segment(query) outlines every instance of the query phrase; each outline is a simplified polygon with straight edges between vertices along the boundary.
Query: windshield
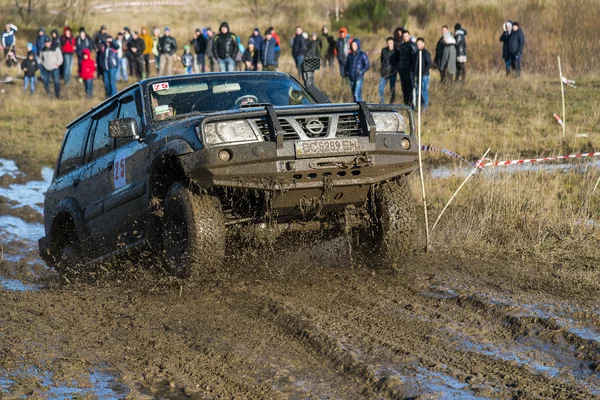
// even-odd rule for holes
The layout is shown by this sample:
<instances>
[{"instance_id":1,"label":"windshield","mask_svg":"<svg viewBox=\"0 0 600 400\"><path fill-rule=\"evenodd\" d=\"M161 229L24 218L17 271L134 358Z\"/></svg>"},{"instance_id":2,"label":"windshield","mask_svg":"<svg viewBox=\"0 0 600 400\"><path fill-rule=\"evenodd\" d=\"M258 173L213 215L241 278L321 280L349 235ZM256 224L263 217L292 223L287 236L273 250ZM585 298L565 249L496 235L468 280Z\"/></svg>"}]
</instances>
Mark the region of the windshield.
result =
<instances>
[{"instance_id":1,"label":"windshield","mask_svg":"<svg viewBox=\"0 0 600 400\"><path fill-rule=\"evenodd\" d=\"M280 106L314 104L315 102L305 90L294 80L284 75L263 74L241 74L222 76L202 76L185 79L160 82L150 85L150 95L154 120L162 120L195 112L202 113L207 113L251 107L255 105L269 104Z\"/></svg>"}]
</instances>

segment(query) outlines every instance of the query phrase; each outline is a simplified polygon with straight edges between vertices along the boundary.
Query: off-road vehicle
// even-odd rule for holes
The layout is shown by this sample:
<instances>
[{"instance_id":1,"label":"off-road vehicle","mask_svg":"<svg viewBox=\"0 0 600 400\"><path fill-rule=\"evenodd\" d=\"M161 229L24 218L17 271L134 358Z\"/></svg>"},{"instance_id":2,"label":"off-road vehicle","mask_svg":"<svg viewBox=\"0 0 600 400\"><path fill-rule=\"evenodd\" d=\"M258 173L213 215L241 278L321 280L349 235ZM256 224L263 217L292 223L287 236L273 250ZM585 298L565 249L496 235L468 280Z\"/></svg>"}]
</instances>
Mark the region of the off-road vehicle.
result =
<instances>
[{"instance_id":1,"label":"off-road vehicle","mask_svg":"<svg viewBox=\"0 0 600 400\"><path fill-rule=\"evenodd\" d=\"M276 72L217 73L144 79L103 102L68 125L52 183L46 195L44 216L46 236L39 241L40 252L46 262L61 271L108 260L122 255L134 256L140 250L159 256L168 271L182 278L217 267L224 260L228 244L244 237L275 240L278 235L299 230L331 230L351 235L353 242L370 250L370 258L377 263L394 263L413 247L415 231L414 210L406 176L414 170L417 151L414 133L414 119L410 108L400 105L377 105L364 103L334 104L314 86L314 70L318 69L318 60L306 60L302 84L288 74Z\"/></svg>"}]
</instances>

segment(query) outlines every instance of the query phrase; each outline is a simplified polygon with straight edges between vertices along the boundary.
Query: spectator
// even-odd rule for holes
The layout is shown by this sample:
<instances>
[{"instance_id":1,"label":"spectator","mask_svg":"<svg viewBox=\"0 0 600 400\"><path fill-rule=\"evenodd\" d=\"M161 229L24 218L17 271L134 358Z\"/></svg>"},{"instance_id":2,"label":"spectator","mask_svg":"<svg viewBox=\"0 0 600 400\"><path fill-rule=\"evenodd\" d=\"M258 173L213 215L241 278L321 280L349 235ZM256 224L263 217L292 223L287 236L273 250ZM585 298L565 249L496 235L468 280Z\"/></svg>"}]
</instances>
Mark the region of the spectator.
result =
<instances>
[{"instance_id":1,"label":"spectator","mask_svg":"<svg viewBox=\"0 0 600 400\"><path fill-rule=\"evenodd\" d=\"M144 40L140 37L137 31L134 31L132 35L132 39L129 45L130 50L132 55L134 73L138 81L145 79L144 64L144 58L145 44Z\"/></svg>"},{"instance_id":2,"label":"spectator","mask_svg":"<svg viewBox=\"0 0 600 400\"><path fill-rule=\"evenodd\" d=\"M364 75L370 66L368 56L360 50L360 39L354 39L351 44L351 53L347 56L346 70L353 96L354 103L362 101L362 88L364 77Z\"/></svg>"},{"instance_id":3,"label":"spectator","mask_svg":"<svg viewBox=\"0 0 600 400\"><path fill-rule=\"evenodd\" d=\"M153 32L152 41L153 41L152 48L152 53L154 57L155 62L156 74L159 75L160 59L160 55L158 51L158 43L160 39L160 30L156 27L153 28Z\"/></svg>"},{"instance_id":4,"label":"spectator","mask_svg":"<svg viewBox=\"0 0 600 400\"><path fill-rule=\"evenodd\" d=\"M148 28L149 27L143 26L141 30L141 38L144 42L145 47L143 53L144 73L144 77L146 78L150 77L150 56L153 52L153 47L154 45L152 35L151 37L149 33Z\"/></svg>"},{"instance_id":5,"label":"spectator","mask_svg":"<svg viewBox=\"0 0 600 400\"><path fill-rule=\"evenodd\" d=\"M189 44L193 46L195 53L195 58L194 67L196 73L205 72L206 56L205 58L207 47L207 40L200 29L196 29L194 36L194 39L191 40Z\"/></svg>"},{"instance_id":6,"label":"spectator","mask_svg":"<svg viewBox=\"0 0 600 400\"><path fill-rule=\"evenodd\" d=\"M102 65L103 77L105 89L106 98L114 96L117 92L116 83L116 77L118 69L118 59L117 50L119 49L119 45L114 41L112 37L107 35L105 41L101 43L99 50L100 56L98 64Z\"/></svg>"},{"instance_id":7,"label":"spectator","mask_svg":"<svg viewBox=\"0 0 600 400\"><path fill-rule=\"evenodd\" d=\"M345 69L346 67L346 63L350 48L351 39L346 28L342 27L339 31L339 36L336 42L335 48L335 52L337 57L338 63L340 70L340 75L344 83L346 80L347 74Z\"/></svg>"},{"instance_id":8,"label":"spectator","mask_svg":"<svg viewBox=\"0 0 600 400\"><path fill-rule=\"evenodd\" d=\"M240 37L236 36L236 40L238 47L238 52L235 58L236 66L236 70L238 71L242 71L246 68L244 68L244 64L242 60L243 55L245 51L245 47L241 44L241 40Z\"/></svg>"},{"instance_id":9,"label":"spectator","mask_svg":"<svg viewBox=\"0 0 600 400\"><path fill-rule=\"evenodd\" d=\"M245 66L245 71L253 71L257 70L258 58L258 52L255 45L254 39L251 37L249 40L248 45L242 57L242 61ZM261 38L262 40L262 35Z\"/></svg>"},{"instance_id":10,"label":"spectator","mask_svg":"<svg viewBox=\"0 0 600 400\"><path fill-rule=\"evenodd\" d=\"M70 85L70 80L72 68L73 58L76 48L76 39L72 36L72 32L69 26L65 26L63 32L65 33L60 37L61 43L61 47L63 55L63 77L65 85Z\"/></svg>"},{"instance_id":11,"label":"spectator","mask_svg":"<svg viewBox=\"0 0 600 400\"><path fill-rule=\"evenodd\" d=\"M190 74L193 72L194 64L194 56L191 52L190 49L190 45L186 44L185 46L184 44L184 53L183 53L181 58L184 69L184 73L186 74Z\"/></svg>"},{"instance_id":12,"label":"spectator","mask_svg":"<svg viewBox=\"0 0 600 400\"><path fill-rule=\"evenodd\" d=\"M441 29L441 33L442 35L438 41L436 46L436 50L434 60L433 59L434 66L440 70L441 75L442 71L439 67L440 64L443 56L445 45L444 40L445 34L449 31L447 26L443 25Z\"/></svg>"},{"instance_id":13,"label":"spectator","mask_svg":"<svg viewBox=\"0 0 600 400\"><path fill-rule=\"evenodd\" d=\"M302 72L301 68L304 61L305 55L306 55L307 47L306 41L303 35L303 31L301 27L297 25L295 35L293 39L292 52L294 59L296 67L300 76L302 76Z\"/></svg>"},{"instance_id":14,"label":"spectator","mask_svg":"<svg viewBox=\"0 0 600 400\"><path fill-rule=\"evenodd\" d=\"M310 38L307 44L306 53L306 58L320 58L320 56L318 50L318 45L319 43L318 38L318 34L317 33L313 33Z\"/></svg>"},{"instance_id":15,"label":"spectator","mask_svg":"<svg viewBox=\"0 0 600 400\"><path fill-rule=\"evenodd\" d=\"M512 27L512 33L510 34L508 48L508 54L511 64L512 69L514 69L516 73L515 77L520 77L521 69L521 63L522 53L524 46L525 42L525 38L522 30L521 30L518 22L513 22Z\"/></svg>"},{"instance_id":16,"label":"spectator","mask_svg":"<svg viewBox=\"0 0 600 400\"><path fill-rule=\"evenodd\" d=\"M51 36L50 36L52 41L52 45L60 49L61 47L61 41L59 35L59 33L57 29L53 29L51 32Z\"/></svg>"},{"instance_id":17,"label":"spectator","mask_svg":"<svg viewBox=\"0 0 600 400\"><path fill-rule=\"evenodd\" d=\"M38 35L36 38L35 43L36 51L36 55L39 59L42 50L45 46L45 40L48 36L46 35L45 30L44 28L40 28L38 31Z\"/></svg>"},{"instance_id":18,"label":"spectator","mask_svg":"<svg viewBox=\"0 0 600 400\"><path fill-rule=\"evenodd\" d=\"M13 53L13 56L17 54L15 50L16 46L16 33L18 29L15 25L11 24L6 24L5 29L1 36L0 46L3 50L3 60L5 60L8 67L12 67L15 64L13 60L16 57L10 57L8 53Z\"/></svg>"},{"instance_id":19,"label":"spectator","mask_svg":"<svg viewBox=\"0 0 600 400\"><path fill-rule=\"evenodd\" d=\"M451 83L456 73L456 40L452 36L452 35L449 31L444 34L444 48L441 61L439 67L441 74L441 81L442 83L446 82Z\"/></svg>"},{"instance_id":20,"label":"spectator","mask_svg":"<svg viewBox=\"0 0 600 400\"><path fill-rule=\"evenodd\" d=\"M385 104L384 95L385 87L388 81L390 85L390 103L395 104L395 96L396 94L395 87L397 75L397 51L395 50L394 39L393 37L388 37L386 41L387 42L387 46L381 50L380 63L381 61L379 92L380 100L380 104Z\"/></svg>"},{"instance_id":21,"label":"spectator","mask_svg":"<svg viewBox=\"0 0 600 400\"><path fill-rule=\"evenodd\" d=\"M428 89L430 78L430 69L433 64L432 61L430 52L425 47L425 40L421 37L417 39L417 47L419 52L421 52L421 64L419 61L419 56L417 53L417 59L415 71L415 77L417 98L415 99L415 103L418 104L419 82L419 70L421 67L421 78L422 82L421 95L421 101L425 112L428 111Z\"/></svg>"},{"instance_id":22,"label":"spectator","mask_svg":"<svg viewBox=\"0 0 600 400\"><path fill-rule=\"evenodd\" d=\"M81 70L81 63L83 59L83 50L87 49L91 52L94 48L93 41L89 37L85 31L84 27L79 28L79 34L76 40L75 51L76 56L77 54L78 62L78 72L82 71ZM91 59L91 54L90 57Z\"/></svg>"},{"instance_id":23,"label":"spectator","mask_svg":"<svg viewBox=\"0 0 600 400\"><path fill-rule=\"evenodd\" d=\"M272 34L272 36L275 40L277 44L277 46L281 46L281 42L280 38L273 27L270 27L267 29L271 30Z\"/></svg>"},{"instance_id":24,"label":"spectator","mask_svg":"<svg viewBox=\"0 0 600 400\"><path fill-rule=\"evenodd\" d=\"M463 83L466 77L466 66L467 58L466 39L467 31L461 27L460 23L455 24L455 31L454 35L456 42L456 50L457 56L456 71L457 69L456 80L462 79Z\"/></svg>"},{"instance_id":25,"label":"spectator","mask_svg":"<svg viewBox=\"0 0 600 400\"><path fill-rule=\"evenodd\" d=\"M49 84L51 78L54 85L54 91L56 98L60 98L60 75L59 68L63 62L63 57L59 47L53 42L51 38L46 38L44 47L41 54L41 65L45 71L44 86L46 93L50 94Z\"/></svg>"},{"instance_id":26,"label":"spectator","mask_svg":"<svg viewBox=\"0 0 600 400\"><path fill-rule=\"evenodd\" d=\"M23 91L26 91L29 85L31 95L33 95L35 91L36 72L39 68L35 55L34 51L29 51L26 59L21 63L21 68L24 72L24 84Z\"/></svg>"},{"instance_id":27,"label":"spectator","mask_svg":"<svg viewBox=\"0 0 600 400\"><path fill-rule=\"evenodd\" d=\"M318 47L318 51L323 63L324 70L328 64L330 69L333 69L333 63L335 56L335 40L332 36L328 34L328 29L327 25L322 27L322 32L319 38Z\"/></svg>"},{"instance_id":28,"label":"spectator","mask_svg":"<svg viewBox=\"0 0 600 400\"><path fill-rule=\"evenodd\" d=\"M29 42L26 45L27 53L30 53L28 52L33 51L35 56L36 52L36 49L33 43Z\"/></svg>"},{"instance_id":29,"label":"spectator","mask_svg":"<svg viewBox=\"0 0 600 400\"><path fill-rule=\"evenodd\" d=\"M235 58L239 51L239 49L236 35L230 32L229 24L227 22L223 22L220 26L218 35L214 36L213 51L213 56L218 62L219 68L221 72L231 71L235 71Z\"/></svg>"},{"instance_id":30,"label":"spectator","mask_svg":"<svg viewBox=\"0 0 600 400\"><path fill-rule=\"evenodd\" d=\"M94 61L91 57L91 52L89 48L85 48L82 52L82 57L81 68L79 74L80 79L83 81L85 92L88 98L93 98L93 82L96 71L96 66Z\"/></svg>"},{"instance_id":31,"label":"spectator","mask_svg":"<svg viewBox=\"0 0 600 400\"><path fill-rule=\"evenodd\" d=\"M127 60L128 65L129 69L129 76L135 76L134 68L135 62L133 55L130 48L130 44L132 40L131 30L127 27L123 27L123 34L122 47L121 45L123 55Z\"/></svg>"},{"instance_id":32,"label":"spectator","mask_svg":"<svg viewBox=\"0 0 600 400\"><path fill-rule=\"evenodd\" d=\"M508 51L509 42L512 31L512 21L508 20L503 25L503 33L500 38L500 40L503 44L502 57L505 61L506 76L510 75L511 67L511 62Z\"/></svg>"},{"instance_id":33,"label":"spectator","mask_svg":"<svg viewBox=\"0 0 600 400\"><path fill-rule=\"evenodd\" d=\"M171 35L170 30L168 27L164 29L164 35L160 39L158 43L158 51L160 55L160 62L159 75L164 76L166 70L166 74L173 75L173 58L175 53L177 49L177 44L175 39Z\"/></svg>"},{"instance_id":34,"label":"spectator","mask_svg":"<svg viewBox=\"0 0 600 400\"><path fill-rule=\"evenodd\" d=\"M126 57L124 57L123 48L123 33L119 32L115 40L118 46L117 53L117 61L118 63L116 79L117 83L122 81L126 83L128 82L128 72L129 70L128 65L128 61Z\"/></svg>"},{"instance_id":35,"label":"spectator","mask_svg":"<svg viewBox=\"0 0 600 400\"><path fill-rule=\"evenodd\" d=\"M260 49L262 45L263 40L264 40L263 36L261 36L259 28L254 28L253 34L251 35L249 39L252 39L254 43L255 49L256 50Z\"/></svg>"},{"instance_id":36,"label":"spectator","mask_svg":"<svg viewBox=\"0 0 600 400\"><path fill-rule=\"evenodd\" d=\"M214 38L214 34L211 28L209 26L206 30L207 40L206 54L207 54L210 72L214 72L215 70L215 58L213 52Z\"/></svg>"},{"instance_id":37,"label":"spectator","mask_svg":"<svg viewBox=\"0 0 600 400\"><path fill-rule=\"evenodd\" d=\"M96 50L96 60L99 60L101 56L100 46L105 43L107 36L107 29L106 25L102 25L99 31L93 36L94 47ZM98 62L97 69L97 76L103 78L104 74L103 73L102 64Z\"/></svg>"},{"instance_id":38,"label":"spectator","mask_svg":"<svg viewBox=\"0 0 600 400\"><path fill-rule=\"evenodd\" d=\"M411 41L411 36L409 31L405 30L403 33L403 43L397 53L397 69L399 73L403 95L403 102L407 105L412 105L413 83L414 73L416 58L416 49Z\"/></svg>"},{"instance_id":39,"label":"spectator","mask_svg":"<svg viewBox=\"0 0 600 400\"><path fill-rule=\"evenodd\" d=\"M277 71L277 60L280 52L280 48L272 34L273 33L271 29L267 29L267 31L265 31L264 40L260 50L259 51L259 61L262 66L262 70L267 71Z\"/></svg>"},{"instance_id":40,"label":"spectator","mask_svg":"<svg viewBox=\"0 0 600 400\"><path fill-rule=\"evenodd\" d=\"M403 43L403 37L404 27L398 27L394 30L393 34L394 48L397 51L399 51L401 46Z\"/></svg>"}]
</instances>

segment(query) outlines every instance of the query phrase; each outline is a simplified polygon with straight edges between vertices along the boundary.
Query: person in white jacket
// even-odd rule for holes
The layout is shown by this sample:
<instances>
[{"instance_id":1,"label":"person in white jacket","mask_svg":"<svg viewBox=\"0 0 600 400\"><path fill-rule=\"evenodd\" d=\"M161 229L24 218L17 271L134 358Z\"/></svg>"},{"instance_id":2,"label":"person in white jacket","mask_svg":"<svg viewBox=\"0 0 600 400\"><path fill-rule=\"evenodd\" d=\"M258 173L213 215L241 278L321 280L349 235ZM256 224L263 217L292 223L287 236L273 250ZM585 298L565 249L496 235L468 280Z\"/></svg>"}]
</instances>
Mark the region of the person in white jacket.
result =
<instances>
[{"instance_id":1,"label":"person in white jacket","mask_svg":"<svg viewBox=\"0 0 600 400\"><path fill-rule=\"evenodd\" d=\"M50 94L49 84L51 78L54 85L54 90L56 98L60 98L60 77L59 68L63 63L63 57L60 48L53 43L51 38L47 37L44 43L44 48L41 53L41 65L47 73L44 76L44 87L47 94Z\"/></svg>"}]
</instances>

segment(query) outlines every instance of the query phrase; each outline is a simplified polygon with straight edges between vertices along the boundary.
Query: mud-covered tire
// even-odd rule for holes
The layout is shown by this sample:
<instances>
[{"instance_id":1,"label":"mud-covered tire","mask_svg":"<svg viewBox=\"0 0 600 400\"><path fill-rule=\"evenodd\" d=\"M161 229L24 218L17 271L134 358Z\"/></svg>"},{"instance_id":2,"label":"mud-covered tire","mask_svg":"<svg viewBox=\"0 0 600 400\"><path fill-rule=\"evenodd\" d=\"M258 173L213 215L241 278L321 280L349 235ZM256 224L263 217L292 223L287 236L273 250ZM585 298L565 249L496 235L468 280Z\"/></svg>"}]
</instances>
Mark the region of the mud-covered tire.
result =
<instances>
[{"instance_id":1,"label":"mud-covered tire","mask_svg":"<svg viewBox=\"0 0 600 400\"><path fill-rule=\"evenodd\" d=\"M179 181L171 186L165 198L162 228L162 236L164 248L164 260L167 271L171 274L180 278L196 277L211 273L219 270L223 262L225 251L226 230L224 218L219 200L214 196L203 194L196 194Z\"/></svg>"},{"instance_id":2,"label":"mud-covered tire","mask_svg":"<svg viewBox=\"0 0 600 400\"><path fill-rule=\"evenodd\" d=\"M82 251L79 242L75 240L67 244L62 248L61 253L55 265L55 269L61 277L69 277L81 272L80 269L83 265L82 258Z\"/></svg>"},{"instance_id":3,"label":"mud-covered tire","mask_svg":"<svg viewBox=\"0 0 600 400\"><path fill-rule=\"evenodd\" d=\"M371 242L374 258L372 262L385 266L396 268L403 258L415 250L417 236L416 221L416 214L411 191L407 178L403 176L396 180L382 183L373 188L371 200Z\"/></svg>"}]
</instances>

